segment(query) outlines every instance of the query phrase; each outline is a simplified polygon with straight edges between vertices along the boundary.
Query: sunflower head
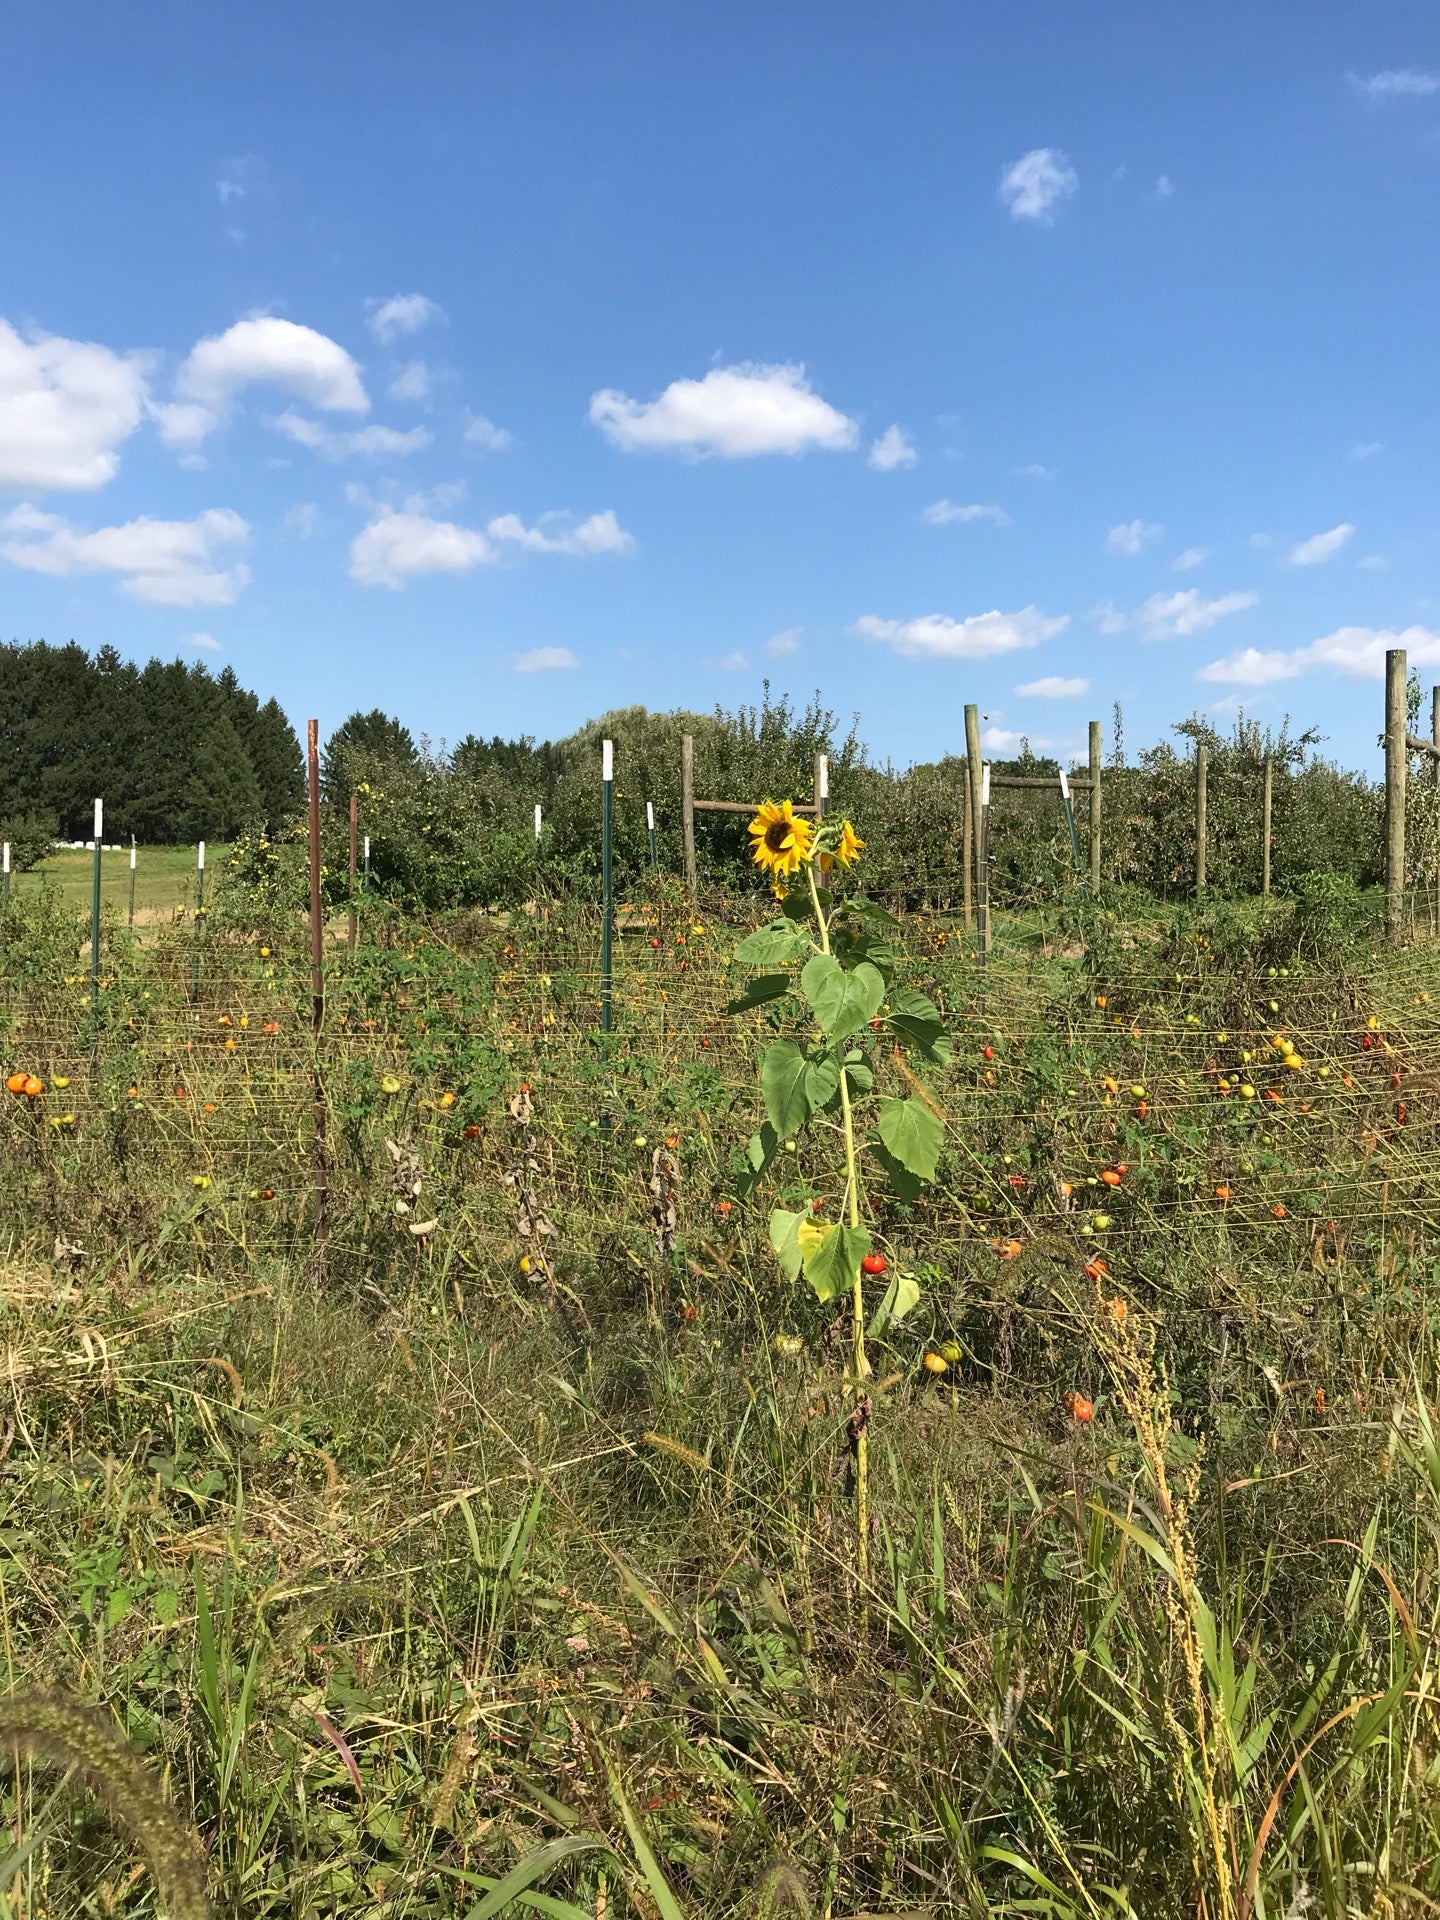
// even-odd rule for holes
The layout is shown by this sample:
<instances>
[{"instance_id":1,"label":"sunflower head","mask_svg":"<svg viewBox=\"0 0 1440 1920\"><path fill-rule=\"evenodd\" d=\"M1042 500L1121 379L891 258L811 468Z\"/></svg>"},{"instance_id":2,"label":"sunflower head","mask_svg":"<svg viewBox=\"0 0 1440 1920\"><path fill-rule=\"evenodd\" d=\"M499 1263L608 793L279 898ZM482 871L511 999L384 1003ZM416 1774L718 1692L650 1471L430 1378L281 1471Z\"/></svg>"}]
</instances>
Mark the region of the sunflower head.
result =
<instances>
[{"instance_id":1,"label":"sunflower head","mask_svg":"<svg viewBox=\"0 0 1440 1920\"><path fill-rule=\"evenodd\" d=\"M792 802L787 801L778 804L766 799L759 808L748 829L752 844L752 855L757 865L775 880L782 880L796 873L801 865L811 858L815 830L808 821L795 817Z\"/></svg>"},{"instance_id":2,"label":"sunflower head","mask_svg":"<svg viewBox=\"0 0 1440 1920\"><path fill-rule=\"evenodd\" d=\"M850 822L846 819L842 825L840 835L835 848L835 856L846 869L857 859L865 844L858 836Z\"/></svg>"}]
</instances>

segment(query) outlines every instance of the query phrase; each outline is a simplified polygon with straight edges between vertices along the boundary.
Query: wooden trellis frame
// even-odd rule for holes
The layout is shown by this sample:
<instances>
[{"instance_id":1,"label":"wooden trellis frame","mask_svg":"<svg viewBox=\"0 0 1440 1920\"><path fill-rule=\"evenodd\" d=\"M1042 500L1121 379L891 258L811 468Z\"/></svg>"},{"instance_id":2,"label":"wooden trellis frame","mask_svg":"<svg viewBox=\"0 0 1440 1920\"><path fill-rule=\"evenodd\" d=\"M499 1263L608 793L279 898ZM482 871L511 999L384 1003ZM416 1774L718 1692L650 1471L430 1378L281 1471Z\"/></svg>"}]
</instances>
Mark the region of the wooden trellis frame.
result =
<instances>
[{"instance_id":1,"label":"wooden trellis frame","mask_svg":"<svg viewBox=\"0 0 1440 1920\"><path fill-rule=\"evenodd\" d=\"M698 890L698 873L695 845L694 817L697 812L735 813L753 815L759 803L695 798L694 792L693 736L686 734L681 739L681 804L685 885L692 895ZM798 814L811 815L818 821L824 817L828 800L828 757L824 753L814 755L812 775L813 787L812 803L794 803L792 811Z\"/></svg>"}]
</instances>

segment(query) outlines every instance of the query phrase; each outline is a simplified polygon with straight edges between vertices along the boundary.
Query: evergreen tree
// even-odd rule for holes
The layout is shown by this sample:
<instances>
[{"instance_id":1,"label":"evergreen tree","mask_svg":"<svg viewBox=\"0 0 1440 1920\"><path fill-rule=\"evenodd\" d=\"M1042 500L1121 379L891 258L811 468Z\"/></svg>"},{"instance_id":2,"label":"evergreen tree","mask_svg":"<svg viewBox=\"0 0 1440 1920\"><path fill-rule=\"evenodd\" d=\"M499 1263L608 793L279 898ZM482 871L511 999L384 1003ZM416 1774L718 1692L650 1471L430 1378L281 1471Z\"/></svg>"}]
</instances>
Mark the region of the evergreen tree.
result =
<instances>
[{"instance_id":1,"label":"evergreen tree","mask_svg":"<svg viewBox=\"0 0 1440 1920\"><path fill-rule=\"evenodd\" d=\"M407 771L414 768L420 759L413 737L401 723L377 708L367 713L356 711L327 739L322 752L321 781L324 798L338 806L347 805L350 793L381 769L394 768Z\"/></svg>"}]
</instances>

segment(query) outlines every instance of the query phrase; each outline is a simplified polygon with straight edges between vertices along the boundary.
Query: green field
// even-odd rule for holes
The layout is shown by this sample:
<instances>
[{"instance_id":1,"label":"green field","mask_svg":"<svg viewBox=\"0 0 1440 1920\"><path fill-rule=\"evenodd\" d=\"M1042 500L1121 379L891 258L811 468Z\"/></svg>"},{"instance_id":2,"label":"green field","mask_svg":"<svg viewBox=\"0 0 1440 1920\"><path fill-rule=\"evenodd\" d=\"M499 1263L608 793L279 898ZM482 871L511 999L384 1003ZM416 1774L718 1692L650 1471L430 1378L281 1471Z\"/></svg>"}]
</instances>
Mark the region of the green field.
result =
<instances>
[{"instance_id":1,"label":"green field","mask_svg":"<svg viewBox=\"0 0 1440 1920\"><path fill-rule=\"evenodd\" d=\"M857 1218L885 1270L863 1278L864 1368L846 1293L783 1261L846 1219L842 1114L824 1074L765 1147L773 1049L817 1050L820 1016L734 958L755 907L657 884L628 898L609 1040L600 1034L595 911L558 899L511 924L407 922L370 902L356 956L332 949L317 1043L303 921L253 921L221 899L200 958L188 927L109 942L98 1020L74 964L85 921L27 888L0 934L1 1063L23 1090L0 1095L0 1646L11 1691L56 1690L106 1709L108 1733L50 1703L29 1708L43 1750L112 1774L107 1810L28 1762L6 1804L15 1848L0 1897L27 1920L147 1920L158 1910L138 1831L180 1915L202 1878L216 1913L294 1920L482 1920L499 1911L666 1920L917 1914L1103 1916L1422 1915L1440 1903L1440 1701L1430 1681L1440 1620L1440 1443L1436 1443L1440 954L1384 948L1296 902L1004 917L983 968L961 928L916 914L869 949L891 984L849 1042L861 1151ZM916 1099L895 1145L934 1173L913 1183L875 1145L875 1113Z\"/></svg>"},{"instance_id":2,"label":"green field","mask_svg":"<svg viewBox=\"0 0 1440 1920\"><path fill-rule=\"evenodd\" d=\"M135 901L137 919L142 925L171 917L181 906L192 910L196 896L196 847L144 847L137 850ZM54 853L28 872L12 875L12 885L18 896L52 888L67 907L89 911L93 890L94 854L89 850L65 850ZM101 853L102 912L126 917L130 895L129 850ZM228 849L220 844L206 847L206 890L215 886Z\"/></svg>"}]
</instances>

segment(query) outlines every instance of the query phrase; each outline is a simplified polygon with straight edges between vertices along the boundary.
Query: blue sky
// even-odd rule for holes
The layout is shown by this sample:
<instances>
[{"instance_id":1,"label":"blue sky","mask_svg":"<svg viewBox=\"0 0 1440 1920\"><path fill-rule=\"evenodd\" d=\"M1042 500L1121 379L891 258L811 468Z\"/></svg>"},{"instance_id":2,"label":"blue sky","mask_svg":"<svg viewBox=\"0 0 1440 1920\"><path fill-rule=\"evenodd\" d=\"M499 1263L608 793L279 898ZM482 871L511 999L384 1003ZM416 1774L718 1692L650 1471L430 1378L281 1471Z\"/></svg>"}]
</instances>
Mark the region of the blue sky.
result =
<instances>
[{"instance_id":1,"label":"blue sky","mask_svg":"<svg viewBox=\"0 0 1440 1920\"><path fill-rule=\"evenodd\" d=\"M1440 679L1440 381L1440 18L1431 4L808 5L302 4L108 6L15 0L0 30L0 634L207 659L328 728L356 706L382 705L429 735L558 733L619 702L703 708L757 698L762 679L860 716L875 750L904 763L962 745L962 703L979 701L1001 752L1019 735L1068 749L1120 699L1131 751L1195 709L1320 725L1338 758L1376 765L1382 650L1401 637L1426 680Z\"/></svg>"}]
</instances>

